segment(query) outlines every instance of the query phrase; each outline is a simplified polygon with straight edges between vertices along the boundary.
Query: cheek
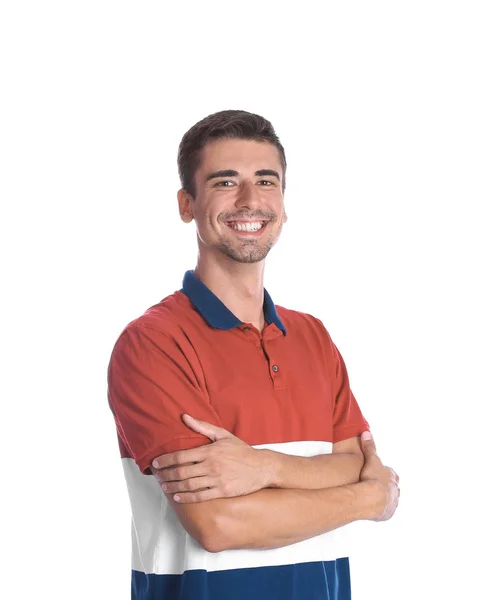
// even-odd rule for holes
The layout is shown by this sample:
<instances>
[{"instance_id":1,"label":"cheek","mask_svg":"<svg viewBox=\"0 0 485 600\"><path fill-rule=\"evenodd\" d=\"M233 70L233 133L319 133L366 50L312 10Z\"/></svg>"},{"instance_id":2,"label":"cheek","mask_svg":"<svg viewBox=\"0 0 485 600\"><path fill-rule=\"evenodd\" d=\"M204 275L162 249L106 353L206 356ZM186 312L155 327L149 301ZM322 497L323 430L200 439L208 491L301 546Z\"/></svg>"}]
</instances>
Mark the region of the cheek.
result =
<instances>
[{"instance_id":1,"label":"cheek","mask_svg":"<svg viewBox=\"0 0 485 600\"><path fill-rule=\"evenodd\" d=\"M219 219L220 215L226 213L230 212L232 203L228 202L228 198L225 193L224 198L213 198L208 202L203 214L199 221L202 224L206 231L215 232L223 231L224 225Z\"/></svg>"},{"instance_id":2,"label":"cheek","mask_svg":"<svg viewBox=\"0 0 485 600\"><path fill-rule=\"evenodd\" d=\"M210 234L220 233L218 232L223 231L223 224L218 221L218 217L219 213L215 212L211 212L206 215L205 222L205 230Z\"/></svg>"},{"instance_id":3,"label":"cheek","mask_svg":"<svg viewBox=\"0 0 485 600\"><path fill-rule=\"evenodd\" d=\"M212 238L217 237L222 233L224 233L224 225L218 221L218 216L220 213L212 209L202 214L198 214L196 218L196 226L199 238L205 242L209 242Z\"/></svg>"}]
</instances>

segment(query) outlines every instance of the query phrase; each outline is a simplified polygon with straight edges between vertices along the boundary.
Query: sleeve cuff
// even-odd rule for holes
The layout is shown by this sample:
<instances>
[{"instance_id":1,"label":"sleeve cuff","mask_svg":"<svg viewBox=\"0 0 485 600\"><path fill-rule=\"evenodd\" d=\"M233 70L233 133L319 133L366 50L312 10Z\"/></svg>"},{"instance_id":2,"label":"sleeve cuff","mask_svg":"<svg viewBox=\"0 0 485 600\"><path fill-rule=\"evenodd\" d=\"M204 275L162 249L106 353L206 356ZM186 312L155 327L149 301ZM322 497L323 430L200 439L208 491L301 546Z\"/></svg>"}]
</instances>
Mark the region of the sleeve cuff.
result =
<instances>
[{"instance_id":1,"label":"sleeve cuff","mask_svg":"<svg viewBox=\"0 0 485 600\"><path fill-rule=\"evenodd\" d=\"M333 439L333 443L337 443L344 440L359 436L365 431L370 430L369 424L366 422L362 422L355 424L334 430Z\"/></svg>"}]
</instances>

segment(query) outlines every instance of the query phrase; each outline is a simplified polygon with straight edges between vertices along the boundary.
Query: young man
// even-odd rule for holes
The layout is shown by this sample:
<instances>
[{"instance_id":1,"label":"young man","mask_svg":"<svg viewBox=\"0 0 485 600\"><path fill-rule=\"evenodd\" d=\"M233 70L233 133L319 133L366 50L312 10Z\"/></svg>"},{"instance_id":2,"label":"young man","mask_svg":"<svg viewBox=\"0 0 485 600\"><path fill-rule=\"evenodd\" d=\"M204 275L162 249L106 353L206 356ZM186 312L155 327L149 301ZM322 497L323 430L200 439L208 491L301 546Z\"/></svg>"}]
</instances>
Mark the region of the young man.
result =
<instances>
[{"instance_id":1,"label":"young man","mask_svg":"<svg viewBox=\"0 0 485 600\"><path fill-rule=\"evenodd\" d=\"M339 545L339 528L358 519L387 520L395 511L399 497L398 476L379 461L367 424L350 389L345 363L322 323L313 316L276 306L263 286L265 258L278 239L286 219L284 201L286 163L284 150L269 121L245 111L227 110L209 116L192 127L182 138L177 159L182 186L178 194L179 213L185 223L196 222L199 252L196 270L186 272L182 287L126 326L115 345L108 369L108 398L115 420L132 510L132 598L139 600L302 600L306 599L345 600L350 598L349 559Z\"/></svg>"}]
</instances>

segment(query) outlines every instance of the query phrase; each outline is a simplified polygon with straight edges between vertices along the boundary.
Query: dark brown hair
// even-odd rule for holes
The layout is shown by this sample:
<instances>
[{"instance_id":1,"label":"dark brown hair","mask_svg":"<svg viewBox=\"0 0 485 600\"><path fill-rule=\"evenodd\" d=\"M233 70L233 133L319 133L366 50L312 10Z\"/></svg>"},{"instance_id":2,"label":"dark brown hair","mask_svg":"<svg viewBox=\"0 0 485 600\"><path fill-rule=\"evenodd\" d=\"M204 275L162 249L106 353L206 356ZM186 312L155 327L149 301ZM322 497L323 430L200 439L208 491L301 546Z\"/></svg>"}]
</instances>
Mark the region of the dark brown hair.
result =
<instances>
[{"instance_id":1,"label":"dark brown hair","mask_svg":"<svg viewBox=\"0 0 485 600\"><path fill-rule=\"evenodd\" d=\"M179 175L182 187L195 199L195 173L200 164L201 151L209 141L221 139L243 139L261 141L266 141L274 145L278 150L283 170L282 189L285 190L287 164L284 149L271 123L261 116L242 110L225 110L211 114L195 124L185 133L179 146L177 163Z\"/></svg>"}]
</instances>

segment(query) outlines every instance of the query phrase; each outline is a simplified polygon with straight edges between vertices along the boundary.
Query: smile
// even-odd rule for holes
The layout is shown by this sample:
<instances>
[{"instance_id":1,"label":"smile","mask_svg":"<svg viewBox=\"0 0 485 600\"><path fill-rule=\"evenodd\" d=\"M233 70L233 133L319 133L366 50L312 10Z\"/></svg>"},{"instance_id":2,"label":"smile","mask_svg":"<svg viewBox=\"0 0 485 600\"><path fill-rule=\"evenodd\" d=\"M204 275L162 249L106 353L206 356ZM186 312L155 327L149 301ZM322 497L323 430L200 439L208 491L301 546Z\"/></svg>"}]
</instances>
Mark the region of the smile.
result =
<instances>
[{"instance_id":1,"label":"smile","mask_svg":"<svg viewBox=\"0 0 485 600\"><path fill-rule=\"evenodd\" d=\"M263 230L267 223L266 221L257 221L249 222L235 221L227 222L224 224L234 231L238 233L249 234L259 234Z\"/></svg>"}]
</instances>

